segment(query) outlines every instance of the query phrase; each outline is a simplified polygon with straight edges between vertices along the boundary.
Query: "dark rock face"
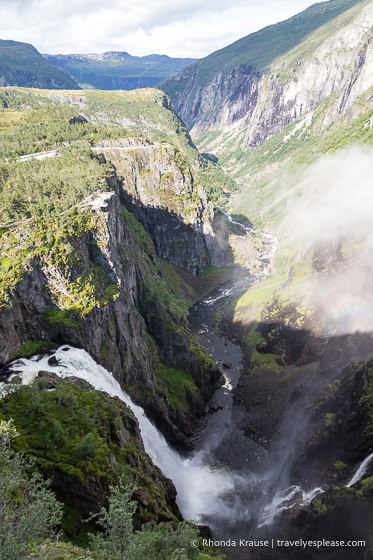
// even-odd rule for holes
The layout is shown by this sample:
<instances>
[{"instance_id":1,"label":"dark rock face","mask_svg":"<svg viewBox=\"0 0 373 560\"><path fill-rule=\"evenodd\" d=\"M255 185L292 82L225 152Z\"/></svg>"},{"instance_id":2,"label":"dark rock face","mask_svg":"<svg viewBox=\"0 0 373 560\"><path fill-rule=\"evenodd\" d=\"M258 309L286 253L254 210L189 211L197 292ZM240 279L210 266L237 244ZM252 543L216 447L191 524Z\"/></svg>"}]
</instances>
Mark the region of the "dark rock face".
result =
<instances>
[{"instance_id":1,"label":"dark rock face","mask_svg":"<svg viewBox=\"0 0 373 560\"><path fill-rule=\"evenodd\" d=\"M72 125L74 125L88 123L88 120L84 117L80 115L81 116L74 117L69 120L69 124Z\"/></svg>"},{"instance_id":2,"label":"dark rock face","mask_svg":"<svg viewBox=\"0 0 373 560\"><path fill-rule=\"evenodd\" d=\"M114 165L121 180L121 185L125 203L137 217L151 237L158 255L174 265L197 275L205 266L224 266L232 263L226 240L221 239L214 230L214 210L205 193L198 185L193 170L187 161L178 161L179 155L173 146L166 144L159 145L138 139L131 138L113 142L107 141L100 143L106 159Z\"/></svg>"},{"instance_id":3,"label":"dark rock face","mask_svg":"<svg viewBox=\"0 0 373 560\"><path fill-rule=\"evenodd\" d=\"M121 285L120 294L105 305L94 309L71 326L48 320L46 310L56 308L48 286L47 273L39 259L34 259L31 271L25 274L17 286L10 306L2 311L0 330L0 358L3 365L16 355L23 342L30 341L52 342L58 344L69 344L84 349L96 360L112 372L122 385L131 388L131 394L136 401L141 404L172 442L184 443L204 412L205 404L216 387L221 376L215 365L203 354L193 348L193 339L188 326L184 325L182 333L178 332L176 321L165 308L158 315L156 333L156 344L149 334L149 311L144 303L148 280L154 277L154 270L150 270L150 263L156 263L157 257L151 244L145 253L144 244L136 242L128 222L122 217L119 191L111 193L108 201L98 211L101 225L99 234L91 232L74 241L78 247L84 265L74 264L71 274L77 278L83 271L88 258ZM160 394L157 375L160 359L166 359L170 365L182 366L193 378L198 391L187 396L186 409L180 410L170 407L166 394ZM97 235L105 240L105 247L97 245Z\"/></svg>"},{"instance_id":4,"label":"dark rock face","mask_svg":"<svg viewBox=\"0 0 373 560\"><path fill-rule=\"evenodd\" d=\"M58 366L59 364L59 362L55 356L53 356L48 359L48 364L52 366Z\"/></svg>"},{"instance_id":5,"label":"dark rock face","mask_svg":"<svg viewBox=\"0 0 373 560\"><path fill-rule=\"evenodd\" d=\"M342 370L334 383L328 385L321 394L313 413L310 434L304 455L300 462L313 461L317 458L324 466L324 477L332 483L345 482L355 470L357 466L373 451L373 433L370 409L372 397L371 392L373 360L350 365ZM334 468L336 461L341 466L338 470Z\"/></svg>"}]
</instances>

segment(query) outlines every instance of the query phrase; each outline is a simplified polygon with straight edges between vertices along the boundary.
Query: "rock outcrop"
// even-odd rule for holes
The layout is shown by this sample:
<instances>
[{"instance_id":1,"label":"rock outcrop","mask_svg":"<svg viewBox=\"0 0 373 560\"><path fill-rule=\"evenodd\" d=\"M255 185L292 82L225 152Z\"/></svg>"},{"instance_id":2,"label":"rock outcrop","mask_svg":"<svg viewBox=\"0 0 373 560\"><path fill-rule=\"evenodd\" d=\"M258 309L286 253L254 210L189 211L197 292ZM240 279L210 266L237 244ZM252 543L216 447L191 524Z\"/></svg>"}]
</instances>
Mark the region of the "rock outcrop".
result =
<instances>
[{"instance_id":1,"label":"rock outcrop","mask_svg":"<svg viewBox=\"0 0 373 560\"><path fill-rule=\"evenodd\" d=\"M198 185L192 166L173 145L165 143L155 143L135 138L126 138L119 141L109 141L101 142L95 147L96 151L102 151L108 161L113 164L121 180L126 197L126 202L151 236L158 255L174 265L198 275L204 266L221 266L230 263L231 259L226 250L227 246L217 237L213 229L214 209L202 187Z\"/></svg>"}]
</instances>

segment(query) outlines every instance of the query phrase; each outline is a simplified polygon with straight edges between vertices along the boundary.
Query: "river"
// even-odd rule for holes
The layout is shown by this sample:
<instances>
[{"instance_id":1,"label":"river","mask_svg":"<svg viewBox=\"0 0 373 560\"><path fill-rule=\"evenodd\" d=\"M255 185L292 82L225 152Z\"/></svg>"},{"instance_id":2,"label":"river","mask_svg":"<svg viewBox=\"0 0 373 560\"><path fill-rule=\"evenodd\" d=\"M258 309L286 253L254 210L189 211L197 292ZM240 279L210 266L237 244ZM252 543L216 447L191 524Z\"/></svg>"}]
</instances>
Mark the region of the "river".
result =
<instances>
[{"instance_id":1,"label":"river","mask_svg":"<svg viewBox=\"0 0 373 560\"><path fill-rule=\"evenodd\" d=\"M242 368L242 349L223 336L216 325L216 314L223 310L233 299L270 274L272 258L277 248L277 238L262 231L266 249L262 257L262 268L258 273L234 280L213 292L207 297L193 306L190 313L191 328L213 360L217 363L225 377L225 385L215 393L208 404L208 411L194 437L195 449L186 456L182 456L170 447L163 436L146 416L142 408L135 404L120 386L111 373L97 363L83 350L63 345L54 354L58 361L58 366L49 364L50 354L16 361L10 366L13 375L21 376L23 383L31 383L40 370L51 371L62 377L77 376L87 381L97 389L118 397L130 407L138 420L145 448L155 463L174 483L178 494L177 501L184 518L209 525L215 538L220 540L261 537L271 525L279 512L307 504L323 490L319 488L311 488L306 491L280 476L288 456L284 453L280 462L274 454L243 435L238 427L240 415L245 413L233 404L232 390L237 386ZM373 456L366 459L349 484L353 484L360 479ZM232 558L248 558L246 550L226 550ZM239 225L247 230L252 227Z\"/></svg>"}]
</instances>

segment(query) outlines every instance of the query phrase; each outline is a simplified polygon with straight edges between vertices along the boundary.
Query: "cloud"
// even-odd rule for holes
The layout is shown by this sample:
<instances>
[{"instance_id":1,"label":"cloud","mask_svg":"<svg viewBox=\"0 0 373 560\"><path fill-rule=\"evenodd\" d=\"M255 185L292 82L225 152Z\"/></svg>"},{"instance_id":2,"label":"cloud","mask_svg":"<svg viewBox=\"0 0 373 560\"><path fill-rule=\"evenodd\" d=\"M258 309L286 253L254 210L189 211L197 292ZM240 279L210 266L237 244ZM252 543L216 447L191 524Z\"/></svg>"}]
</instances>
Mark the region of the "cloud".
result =
<instances>
[{"instance_id":1,"label":"cloud","mask_svg":"<svg viewBox=\"0 0 373 560\"><path fill-rule=\"evenodd\" d=\"M236 40L267 25L283 20L313 4L312 0L298 0L295 7L293 0L233 0L229 3L224 0L178 0L172 4L167 0L155 0L151 3L147 0L105 0L66 0L62 1L48 0L2 0L0 6L0 38L17 40L32 43L39 51L53 54L79 52L104 52L110 50L124 50L136 55L156 53L172 56L200 58Z\"/></svg>"}]
</instances>

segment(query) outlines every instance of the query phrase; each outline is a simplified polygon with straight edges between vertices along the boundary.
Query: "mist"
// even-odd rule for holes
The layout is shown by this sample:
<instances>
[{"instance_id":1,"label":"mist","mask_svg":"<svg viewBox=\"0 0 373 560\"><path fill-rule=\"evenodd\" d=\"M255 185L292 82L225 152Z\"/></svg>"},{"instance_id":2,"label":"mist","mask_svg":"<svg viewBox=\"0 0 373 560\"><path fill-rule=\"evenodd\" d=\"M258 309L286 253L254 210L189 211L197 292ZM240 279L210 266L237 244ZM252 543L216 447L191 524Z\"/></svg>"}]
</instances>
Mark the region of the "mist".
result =
<instances>
[{"instance_id":1,"label":"mist","mask_svg":"<svg viewBox=\"0 0 373 560\"><path fill-rule=\"evenodd\" d=\"M313 276L312 294L310 300L311 305L325 321L325 327L328 333L344 334L373 331L373 231L372 226L373 204L373 149L369 146L359 146L355 145L333 154L323 156L314 164L308 167L297 187L297 193L301 193L301 198L289 204L288 212L279 229L279 236L283 245L296 247L298 254L298 262L306 262L312 260Z\"/></svg>"}]
</instances>

